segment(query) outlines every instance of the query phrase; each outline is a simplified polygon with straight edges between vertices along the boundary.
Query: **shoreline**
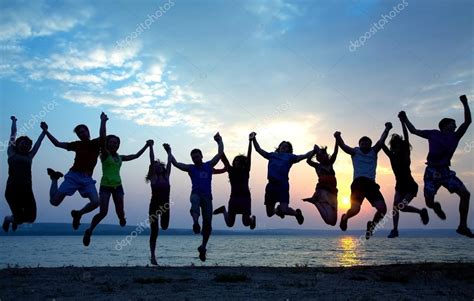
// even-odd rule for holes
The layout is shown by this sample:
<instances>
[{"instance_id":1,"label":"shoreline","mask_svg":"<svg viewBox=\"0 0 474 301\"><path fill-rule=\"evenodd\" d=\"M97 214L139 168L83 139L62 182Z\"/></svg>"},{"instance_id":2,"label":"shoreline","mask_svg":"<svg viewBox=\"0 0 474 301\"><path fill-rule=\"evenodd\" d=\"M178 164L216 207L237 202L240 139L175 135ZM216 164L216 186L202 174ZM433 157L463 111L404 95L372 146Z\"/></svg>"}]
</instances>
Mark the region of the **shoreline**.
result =
<instances>
[{"instance_id":1,"label":"shoreline","mask_svg":"<svg viewBox=\"0 0 474 301\"><path fill-rule=\"evenodd\" d=\"M409 299L474 300L474 262L468 263L427 263L342 267L227 267L223 266L209 267L190 266L186 267L73 267L51 268L6 268L0 270L0 300L70 299L83 298L98 300L108 299L121 300L152 300L157 298L166 300L223 299L263 299L292 300L311 299L374 300L383 297L394 299Z\"/></svg>"}]
</instances>

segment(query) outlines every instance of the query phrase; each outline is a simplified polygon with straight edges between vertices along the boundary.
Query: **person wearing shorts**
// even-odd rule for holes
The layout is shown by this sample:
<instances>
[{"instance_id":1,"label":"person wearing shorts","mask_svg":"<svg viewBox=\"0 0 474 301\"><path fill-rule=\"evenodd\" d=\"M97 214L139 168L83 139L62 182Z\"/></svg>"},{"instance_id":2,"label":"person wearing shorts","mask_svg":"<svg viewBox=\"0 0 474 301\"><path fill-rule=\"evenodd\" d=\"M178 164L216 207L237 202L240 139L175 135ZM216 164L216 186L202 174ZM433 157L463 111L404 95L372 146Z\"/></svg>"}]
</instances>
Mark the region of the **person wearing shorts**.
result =
<instances>
[{"instance_id":1,"label":"person wearing shorts","mask_svg":"<svg viewBox=\"0 0 474 301\"><path fill-rule=\"evenodd\" d=\"M193 149L190 154L193 164L186 164L178 162L171 153L171 148L168 144L164 144L165 149L171 159L172 164L177 168L188 173L192 183L192 188L190 198L191 206L190 213L193 220L193 230L195 234L202 233L202 242L198 249L200 261L206 261L206 247L212 231L212 217L213 213L212 194L212 178L214 167L219 161L224 151L224 146L221 135L217 132L214 138L218 145L218 152L210 161L204 162L201 150L197 149ZM199 218L202 212L202 232L199 222Z\"/></svg>"},{"instance_id":2,"label":"person wearing shorts","mask_svg":"<svg viewBox=\"0 0 474 301\"><path fill-rule=\"evenodd\" d=\"M58 187L58 179L64 176L61 172L48 168L47 172L51 179L50 196L50 203L54 206L58 206L62 203L66 196L72 196L77 190L83 198L89 198L89 203L79 210L72 210L71 215L73 219L72 226L75 231L79 228L81 217L99 207L99 197L95 185L95 181L92 177L94 169L96 165L103 139L101 137L105 137L106 125L108 118L106 114L101 113L100 120L101 120L100 131L100 137L91 140L89 130L87 126L83 124L76 126L74 130L79 140L70 143L60 142L47 130L47 124L43 121L40 126L46 131L46 135L53 144L56 147L75 152L75 157L73 165L65 176L62 184Z\"/></svg>"},{"instance_id":3,"label":"person wearing shorts","mask_svg":"<svg viewBox=\"0 0 474 301\"><path fill-rule=\"evenodd\" d=\"M459 208L460 216L460 221L456 232L473 239L474 235L467 224L468 218L470 198L470 193L463 183L450 168L451 164L451 160L460 141L467 131L472 121L471 113L466 95L461 95L460 100L464 110L464 121L456 131L456 120L449 118L443 118L438 125L439 130L419 130L409 121L405 112L401 111L399 114L400 119L404 122L411 133L420 137L428 140L429 145L429 149L424 177L424 194L427 207L434 210L434 211L440 219L445 220L446 216L439 202L435 202L435 196L441 186L445 187L449 192L457 194L460 198Z\"/></svg>"},{"instance_id":4,"label":"person wearing shorts","mask_svg":"<svg viewBox=\"0 0 474 301\"><path fill-rule=\"evenodd\" d=\"M267 216L270 217L276 215L283 219L287 215L295 217L299 225L303 224L304 220L304 217L300 209L294 209L289 206L290 197L289 194L289 172L293 164L308 158L312 153L312 151L302 155L294 155L292 144L287 141L282 141L279 145L275 152L268 152L262 149L257 141L255 131L250 134L255 149L261 156L268 160L268 171L267 175L268 183L265 189L265 203ZM276 203L280 204L275 208Z\"/></svg>"},{"instance_id":5,"label":"person wearing shorts","mask_svg":"<svg viewBox=\"0 0 474 301\"><path fill-rule=\"evenodd\" d=\"M360 211L363 200L367 199L376 210L375 214L372 221L368 221L365 236L367 240L372 236L377 223L385 216L387 209L384 198L380 191L380 187L375 181L376 177L377 157L378 153L384 144L389 132L392 127L392 123L385 123L385 129L377 143L373 146L370 138L365 136L359 140L359 147L352 148L346 145L343 140L339 131L334 134L340 148L345 152L351 156L354 169L353 183L351 185L351 208L341 217L340 226L341 230L346 231L348 220L357 215Z\"/></svg>"}]
</instances>

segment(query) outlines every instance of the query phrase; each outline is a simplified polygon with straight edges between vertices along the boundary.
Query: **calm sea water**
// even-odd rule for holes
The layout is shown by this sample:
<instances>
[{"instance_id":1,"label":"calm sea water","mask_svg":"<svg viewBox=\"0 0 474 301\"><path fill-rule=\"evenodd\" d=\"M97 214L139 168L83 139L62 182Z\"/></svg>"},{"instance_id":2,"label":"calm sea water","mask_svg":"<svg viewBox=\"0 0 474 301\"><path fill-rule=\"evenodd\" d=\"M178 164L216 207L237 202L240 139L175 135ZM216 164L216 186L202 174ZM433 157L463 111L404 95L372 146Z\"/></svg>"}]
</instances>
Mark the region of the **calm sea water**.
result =
<instances>
[{"instance_id":1,"label":"calm sea water","mask_svg":"<svg viewBox=\"0 0 474 301\"><path fill-rule=\"evenodd\" d=\"M448 262L465 261L474 262L474 241L461 237L409 238L390 239L375 237L365 244L357 244L357 237L352 236L334 237L290 236L240 236L227 235L211 237L208 247L208 260L203 264L209 266L269 266L280 267L301 265L316 266L338 266L371 265L416 262ZM82 244L82 236L25 236L23 237L0 237L0 268L11 266L29 267L96 266L146 266L149 262L148 236L139 236L130 241L130 246L117 243L123 240L124 236L95 236L90 246L86 249ZM196 250L200 243L200 236L161 236L158 240L157 255L159 263L166 266L178 266L201 265Z\"/></svg>"}]
</instances>

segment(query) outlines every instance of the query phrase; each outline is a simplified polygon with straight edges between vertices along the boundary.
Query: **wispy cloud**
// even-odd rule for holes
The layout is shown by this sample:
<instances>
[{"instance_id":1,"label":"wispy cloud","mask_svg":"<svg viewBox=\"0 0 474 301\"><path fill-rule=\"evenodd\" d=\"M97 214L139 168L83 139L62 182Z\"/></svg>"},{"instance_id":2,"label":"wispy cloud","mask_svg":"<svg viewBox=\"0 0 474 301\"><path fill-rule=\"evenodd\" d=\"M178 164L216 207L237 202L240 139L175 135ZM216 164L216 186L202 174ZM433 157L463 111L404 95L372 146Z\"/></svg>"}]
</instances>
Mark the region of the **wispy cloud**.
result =
<instances>
[{"instance_id":1,"label":"wispy cloud","mask_svg":"<svg viewBox=\"0 0 474 301\"><path fill-rule=\"evenodd\" d=\"M22 5L12 2L8 1L2 1L2 9L0 13L0 41L8 41L13 42L24 39L51 35L60 32L66 32L90 18L92 14L92 10L82 7L80 9L69 6L68 12L59 12L45 2L39 1L23 1Z\"/></svg>"}]
</instances>

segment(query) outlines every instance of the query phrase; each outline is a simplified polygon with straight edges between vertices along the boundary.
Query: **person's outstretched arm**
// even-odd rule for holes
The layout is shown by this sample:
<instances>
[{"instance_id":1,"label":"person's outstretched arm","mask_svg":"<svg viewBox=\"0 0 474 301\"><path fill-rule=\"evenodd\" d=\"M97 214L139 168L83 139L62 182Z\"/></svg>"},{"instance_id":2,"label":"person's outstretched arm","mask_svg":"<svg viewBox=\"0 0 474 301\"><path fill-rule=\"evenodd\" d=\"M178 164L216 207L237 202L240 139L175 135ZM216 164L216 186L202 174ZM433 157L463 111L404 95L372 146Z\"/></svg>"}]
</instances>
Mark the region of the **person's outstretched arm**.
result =
<instances>
[{"instance_id":1,"label":"person's outstretched arm","mask_svg":"<svg viewBox=\"0 0 474 301\"><path fill-rule=\"evenodd\" d=\"M260 155L266 159L269 159L269 153L262 149L258 143L256 137L256 133L254 132L252 132L249 137L253 142L253 145L255 149Z\"/></svg>"},{"instance_id":2,"label":"person's outstretched arm","mask_svg":"<svg viewBox=\"0 0 474 301\"><path fill-rule=\"evenodd\" d=\"M48 125L44 122L41 122L40 127L44 130L46 135L51 142L56 147L68 150L68 143L63 142L59 142L49 131L48 129Z\"/></svg>"},{"instance_id":3,"label":"person's outstretched arm","mask_svg":"<svg viewBox=\"0 0 474 301\"><path fill-rule=\"evenodd\" d=\"M423 138L427 138L427 136L424 132L424 131L416 129L414 125L410 122L407 116L405 111L400 111L402 112L399 112L398 116L400 119L406 126L411 134L413 134Z\"/></svg>"},{"instance_id":4,"label":"person's outstretched arm","mask_svg":"<svg viewBox=\"0 0 474 301\"><path fill-rule=\"evenodd\" d=\"M221 157L221 160L224 165L224 168L223 169L225 173L231 166L229 161L224 152Z\"/></svg>"},{"instance_id":5,"label":"person's outstretched arm","mask_svg":"<svg viewBox=\"0 0 474 301\"><path fill-rule=\"evenodd\" d=\"M30 158L34 158L39 149L44 138L46 134L46 132L47 131L43 130L42 131L33 147L29 154Z\"/></svg>"},{"instance_id":6,"label":"person's outstretched arm","mask_svg":"<svg viewBox=\"0 0 474 301\"><path fill-rule=\"evenodd\" d=\"M472 122L472 119L470 109L468 104L468 100L466 96L467 95L460 95L460 100L464 108L464 122L461 124L456 132L456 135L460 138L465 134L468 128Z\"/></svg>"},{"instance_id":7,"label":"person's outstretched arm","mask_svg":"<svg viewBox=\"0 0 474 301\"><path fill-rule=\"evenodd\" d=\"M409 134L406 124L401 120L400 119L401 123L403 132L403 136L404 140L408 145L409 143Z\"/></svg>"},{"instance_id":8,"label":"person's outstretched arm","mask_svg":"<svg viewBox=\"0 0 474 301\"><path fill-rule=\"evenodd\" d=\"M100 116L101 121L100 126L99 134L100 150L100 157L103 162L109 155L110 154L107 148L107 144L106 135L107 137L106 128L106 122L108 121L108 117L103 111Z\"/></svg>"},{"instance_id":9,"label":"person's outstretched arm","mask_svg":"<svg viewBox=\"0 0 474 301\"><path fill-rule=\"evenodd\" d=\"M99 137L104 141L105 141L106 135L106 124L108 120L108 117L103 111L100 116L101 123L100 124Z\"/></svg>"},{"instance_id":10,"label":"person's outstretched arm","mask_svg":"<svg viewBox=\"0 0 474 301\"><path fill-rule=\"evenodd\" d=\"M337 131L334 134L335 139L336 137L336 142L343 151L352 156L353 154L354 156L355 152L354 148L352 148L346 145L343 140L341 134L341 132Z\"/></svg>"},{"instance_id":11,"label":"person's outstretched arm","mask_svg":"<svg viewBox=\"0 0 474 301\"><path fill-rule=\"evenodd\" d=\"M389 132L392 128L393 127L391 123L389 122L388 121L385 125L385 129L382 134L380 138L377 142L373 147L373 149L375 152L379 152L385 144L385 142L388 136Z\"/></svg>"},{"instance_id":12,"label":"person's outstretched arm","mask_svg":"<svg viewBox=\"0 0 474 301\"><path fill-rule=\"evenodd\" d=\"M295 162L296 163L297 163L303 160L310 158L313 153L313 150L310 151L305 154L300 155L296 155Z\"/></svg>"},{"instance_id":13,"label":"person's outstretched arm","mask_svg":"<svg viewBox=\"0 0 474 301\"><path fill-rule=\"evenodd\" d=\"M154 141L150 139L150 140L147 141L151 141L149 147L149 153L150 165L153 165L155 161L154 148L153 150L154 142Z\"/></svg>"},{"instance_id":14,"label":"person's outstretched arm","mask_svg":"<svg viewBox=\"0 0 474 301\"><path fill-rule=\"evenodd\" d=\"M249 136L249 141L247 155L247 170L249 170L250 172L251 167L251 163L252 147L252 141Z\"/></svg>"},{"instance_id":15,"label":"person's outstretched arm","mask_svg":"<svg viewBox=\"0 0 474 301\"><path fill-rule=\"evenodd\" d=\"M221 158L221 157L224 152L224 145L222 139L218 131L218 133L215 134L214 139L217 142L218 146L218 152L209 162L209 163L213 168L218 163Z\"/></svg>"},{"instance_id":16,"label":"person's outstretched arm","mask_svg":"<svg viewBox=\"0 0 474 301\"><path fill-rule=\"evenodd\" d=\"M151 144L152 144L153 140L148 140L144 146L135 154L129 155L122 155L121 157L122 161L129 161L134 160L140 157Z\"/></svg>"},{"instance_id":17,"label":"person's outstretched arm","mask_svg":"<svg viewBox=\"0 0 474 301\"><path fill-rule=\"evenodd\" d=\"M318 163L314 162L312 159L320 150L319 146L315 145L314 144L314 148L311 154L307 159L307 164L315 168L318 166Z\"/></svg>"},{"instance_id":18,"label":"person's outstretched arm","mask_svg":"<svg viewBox=\"0 0 474 301\"><path fill-rule=\"evenodd\" d=\"M14 154L14 147L16 139L17 131L17 119L15 116L11 116L10 118L12 122L11 126L11 130L9 142L7 152L8 156L10 156Z\"/></svg>"},{"instance_id":19,"label":"person's outstretched arm","mask_svg":"<svg viewBox=\"0 0 474 301\"><path fill-rule=\"evenodd\" d=\"M336 139L333 153L331 156L330 161L331 164L334 164L337 158L339 147Z\"/></svg>"},{"instance_id":20,"label":"person's outstretched arm","mask_svg":"<svg viewBox=\"0 0 474 301\"><path fill-rule=\"evenodd\" d=\"M190 165L178 162L172 154L171 148L170 145L165 143L163 146L169 157L169 160L171 160L172 165L179 169L183 171L188 172L190 168Z\"/></svg>"},{"instance_id":21,"label":"person's outstretched arm","mask_svg":"<svg viewBox=\"0 0 474 301\"><path fill-rule=\"evenodd\" d=\"M222 174L226 172L227 172L227 168L225 166L224 168L220 168L220 169L213 168L212 174Z\"/></svg>"},{"instance_id":22,"label":"person's outstretched arm","mask_svg":"<svg viewBox=\"0 0 474 301\"><path fill-rule=\"evenodd\" d=\"M391 153L388 147L384 144L383 143L382 149L386 155L386 156L390 158L391 157Z\"/></svg>"},{"instance_id":23,"label":"person's outstretched arm","mask_svg":"<svg viewBox=\"0 0 474 301\"><path fill-rule=\"evenodd\" d=\"M166 175L169 179L170 176L172 163L172 159L169 153L168 154L167 158L166 171Z\"/></svg>"}]
</instances>

